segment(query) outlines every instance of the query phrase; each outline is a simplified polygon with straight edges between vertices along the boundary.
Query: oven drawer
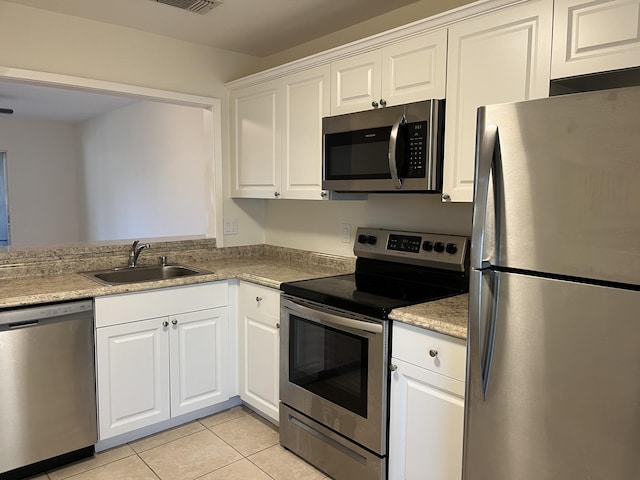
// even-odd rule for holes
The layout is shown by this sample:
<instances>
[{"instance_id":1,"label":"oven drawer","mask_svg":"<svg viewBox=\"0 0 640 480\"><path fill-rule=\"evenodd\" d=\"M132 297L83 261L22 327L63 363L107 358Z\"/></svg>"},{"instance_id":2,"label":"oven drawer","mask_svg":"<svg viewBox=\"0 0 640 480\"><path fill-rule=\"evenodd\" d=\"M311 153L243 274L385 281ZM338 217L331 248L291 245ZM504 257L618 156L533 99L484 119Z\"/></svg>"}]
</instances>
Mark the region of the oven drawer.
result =
<instances>
[{"instance_id":1,"label":"oven drawer","mask_svg":"<svg viewBox=\"0 0 640 480\"><path fill-rule=\"evenodd\" d=\"M394 322L392 338L392 357L400 359L418 366L461 381L465 381L466 361L466 343L462 340L451 337L428 330L399 322Z\"/></svg>"}]
</instances>

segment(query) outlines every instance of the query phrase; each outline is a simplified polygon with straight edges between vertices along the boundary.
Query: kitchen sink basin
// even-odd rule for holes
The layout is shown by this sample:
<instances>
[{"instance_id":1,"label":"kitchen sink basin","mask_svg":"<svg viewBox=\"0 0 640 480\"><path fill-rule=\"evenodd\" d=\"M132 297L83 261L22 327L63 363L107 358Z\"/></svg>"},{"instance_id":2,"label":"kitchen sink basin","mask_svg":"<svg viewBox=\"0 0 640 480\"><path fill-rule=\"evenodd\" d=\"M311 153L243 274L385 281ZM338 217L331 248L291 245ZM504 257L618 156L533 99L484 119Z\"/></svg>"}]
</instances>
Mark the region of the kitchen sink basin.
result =
<instances>
[{"instance_id":1,"label":"kitchen sink basin","mask_svg":"<svg viewBox=\"0 0 640 480\"><path fill-rule=\"evenodd\" d=\"M81 274L100 283L108 285L114 285L162 280L190 276L209 274L210 272L204 270L178 265L157 265L152 266L128 267L97 271L87 272L81 272Z\"/></svg>"}]
</instances>

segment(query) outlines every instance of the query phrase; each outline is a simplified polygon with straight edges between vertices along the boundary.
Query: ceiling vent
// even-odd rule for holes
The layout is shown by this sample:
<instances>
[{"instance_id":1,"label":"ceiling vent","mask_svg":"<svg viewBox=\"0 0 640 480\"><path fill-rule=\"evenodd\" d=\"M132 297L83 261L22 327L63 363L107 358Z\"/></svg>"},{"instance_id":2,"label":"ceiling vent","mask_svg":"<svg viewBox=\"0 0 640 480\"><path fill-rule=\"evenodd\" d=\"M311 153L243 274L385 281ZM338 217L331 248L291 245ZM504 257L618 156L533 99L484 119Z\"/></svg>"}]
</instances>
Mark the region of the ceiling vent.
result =
<instances>
[{"instance_id":1,"label":"ceiling vent","mask_svg":"<svg viewBox=\"0 0 640 480\"><path fill-rule=\"evenodd\" d=\"M180 8L189 11L203 15L205 14L215 7L223 3L224 0L154 0L160 3Z\"/></svg>"}]
</instances>

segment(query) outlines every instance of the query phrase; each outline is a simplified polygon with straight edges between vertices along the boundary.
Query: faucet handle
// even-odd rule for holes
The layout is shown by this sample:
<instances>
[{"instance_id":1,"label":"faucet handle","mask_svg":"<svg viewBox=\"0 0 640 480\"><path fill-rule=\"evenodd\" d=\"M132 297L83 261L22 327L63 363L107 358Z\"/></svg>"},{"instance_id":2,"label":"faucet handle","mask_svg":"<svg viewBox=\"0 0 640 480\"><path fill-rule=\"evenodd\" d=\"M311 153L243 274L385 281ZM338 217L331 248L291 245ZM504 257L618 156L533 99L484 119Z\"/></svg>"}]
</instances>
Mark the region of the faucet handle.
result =
<instances>
[{"instance_id":1,"label":"faucet handle","mask_svg":"<svg viewBox=\"0 0 640 480\"><path fill-rule=\"evenodd\" d=\"M166 266L167 264L167 256L161 255L163 256L159 256L160 264L162 266Z\"/></svg>"}]
</instances>

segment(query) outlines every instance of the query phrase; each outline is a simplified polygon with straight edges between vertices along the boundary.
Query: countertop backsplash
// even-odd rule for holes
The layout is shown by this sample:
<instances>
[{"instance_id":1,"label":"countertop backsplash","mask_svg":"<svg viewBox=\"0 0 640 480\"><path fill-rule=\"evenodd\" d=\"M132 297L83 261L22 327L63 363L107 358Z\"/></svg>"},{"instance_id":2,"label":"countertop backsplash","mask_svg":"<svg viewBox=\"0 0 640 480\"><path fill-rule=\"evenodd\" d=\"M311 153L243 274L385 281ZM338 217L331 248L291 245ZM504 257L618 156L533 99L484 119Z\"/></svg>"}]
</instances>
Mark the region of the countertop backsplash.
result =
<instances>
[{"instance_id":1,"label":"countertop backsplash","mask_svg":"<svg viewBox=\"0 0 640 480\"><path fill-rule=\"evenodd\" d=\"M26 247L0 252L0 279L63 274L122 267L127 265L131 242L124 243L121 241L90 244L53 246L49 247ZM351 258L268 245L257 245L217 248L216 238L150 242L151 248L142 252L138 262L139 266L160 264L159 256L166 256L168 264L191 264L225 258L256 256L262 255L287 261L316 264L339 269L349 273L355 269L355 258Z\"/></svg>"}]
</instances>

